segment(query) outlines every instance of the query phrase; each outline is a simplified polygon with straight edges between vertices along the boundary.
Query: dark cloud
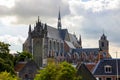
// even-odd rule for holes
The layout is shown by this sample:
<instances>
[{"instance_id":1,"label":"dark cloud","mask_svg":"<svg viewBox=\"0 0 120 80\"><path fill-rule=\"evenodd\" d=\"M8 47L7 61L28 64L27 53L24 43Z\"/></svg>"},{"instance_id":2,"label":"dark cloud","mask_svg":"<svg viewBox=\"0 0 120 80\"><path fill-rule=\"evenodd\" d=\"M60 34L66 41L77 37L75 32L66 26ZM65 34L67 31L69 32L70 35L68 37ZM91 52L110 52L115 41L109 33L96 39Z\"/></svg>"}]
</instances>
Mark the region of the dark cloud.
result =
<instances>
[{"instance_id":1,"label":"dark cloud","mask_svg":"<svg viewBox=\"0 0 120 80\"><path fill-rule=\"evenodd\" d=\"M119 10L113 11L112 10L110 11L99 13L92 13L92 16L91 14L89 15L84 15L84 16L86 20L82 23L82 26L85 26L83 27L82 28L83 31L90 35L90 34L96 36L96 37L99 36L95 34L102 33L104 29L105 33L109 33L108 36L114 38L119 35L120 31L119 33L120 29L119 27L120 23L120 19L117 17L120 17L120 15ZM120 41L120 39L116 39L119 41Z\"/></svg>"},{"instance_id":2,"label":"dark cloud","mask_svg":"<svg viewBox=\"0 0 120 80\"><path fill-rule=\"evenodd\" d=\"M35 17L40 16L44 17L42 16L49 18L57 17L58 15L59 7L59 5L62 13L61 15L64 16L69 14L70 13L69 11L69 7L68 3L62 0L47 0L49 1L41 0L23 0L25 1L20 0L16 0L15 5L14 7L10 8L5 7L1 6L0 7L0 16L16 16L18 20L18 23L25 23L29 21L30 23Z\"/></svg>"},{"instance_id":3,"label":"dark cloud","mask_svg":"<svg viewBox=\"0 0 120 80\"><path fill-rule=\"evenodd\" d=\"M6 16L11 14L11 13L10 9L4 6L0 6L0 17Z\"/></svg>"},{"instance_id":4,"label":"dark cloud","mask_svg":"<svg viewBox=\"0 0 120 80\"><path fill-rule=\"evenodd\" d=\"M58 13L59 8L60 4L61 6L62 4L61 9L63 13L63 15L65 15L69 13L69 8L68 4L63 2L64 1L58 0L51 0L47 1L43 0L27 0L23 1L19 0L19 1L15 3L15 8L14 6L13 10L16 14L21 16L21 15L25 17L28 16L39 16L37 15L44 16L56 16L56 13Z\"/></svg>"},{"instance_id":5,"label":"dark cloud","mask_svg":"<svg viewBox=\"0 0 120 80\"><path fill-rule=\"evenodd\" d=\"M118 45L119 47L120 45L120 41L119 43L120 39L119 37L120 31L120 8L119 6L115 8L111 7L111 6L116 5L117 5L117 3L110 6L110 7L108 5L110 4L106 3L102 3L103 6L98 6L98 12L97 9L97 4L95 5L93 5L85 3L86 1L82 4L83 3L79 1L77 2L74 3L76 4L72 3L71 3L70 7L72 8L70 9L72 14L75 16L81 16L83 17L83 21L81 22L75 22L72 24L77 24L76 31L77 29L77 32L81 34L82 32L82 36L83 34L84 38L89 39L94 39L99 38L103 33L103 29L104 31L104 32L107 36L110 42L112 42ZM96 8L94 7L92 8L91 6L96 6ZM100 9L102 10L99 10Z\"/></svg>"}]
</instances>

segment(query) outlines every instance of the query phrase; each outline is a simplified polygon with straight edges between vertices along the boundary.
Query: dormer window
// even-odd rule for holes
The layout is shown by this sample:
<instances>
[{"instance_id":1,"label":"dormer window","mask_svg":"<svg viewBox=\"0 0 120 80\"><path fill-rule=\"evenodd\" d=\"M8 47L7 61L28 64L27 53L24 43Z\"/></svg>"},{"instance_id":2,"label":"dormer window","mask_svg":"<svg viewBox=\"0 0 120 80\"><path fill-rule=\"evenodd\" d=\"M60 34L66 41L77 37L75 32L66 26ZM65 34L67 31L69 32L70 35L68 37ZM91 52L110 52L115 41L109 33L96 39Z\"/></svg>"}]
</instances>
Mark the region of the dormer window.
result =
<instances>
[{"instance_id":1,"label":"dormer window","mask_svg":"<svg viewBox=\"0 0 120 80\"><path fill-rule=\"evenodd\" d=\"M103 68L105 69L105 73L112 73L112 66L108 65L107 65Z\"/></svg>"}]
</instances>

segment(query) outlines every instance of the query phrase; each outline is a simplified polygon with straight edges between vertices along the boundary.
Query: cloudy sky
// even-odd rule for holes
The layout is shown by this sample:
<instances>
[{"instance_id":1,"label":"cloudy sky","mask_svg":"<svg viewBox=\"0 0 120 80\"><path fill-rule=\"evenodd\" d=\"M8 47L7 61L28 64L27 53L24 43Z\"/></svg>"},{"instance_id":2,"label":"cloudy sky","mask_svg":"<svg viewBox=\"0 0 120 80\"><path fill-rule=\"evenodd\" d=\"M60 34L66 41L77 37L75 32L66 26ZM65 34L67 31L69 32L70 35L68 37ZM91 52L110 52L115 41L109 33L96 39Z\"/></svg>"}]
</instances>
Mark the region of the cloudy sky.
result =
<instances>
[{"instance_id":1,"label":"cloudy sky","mask_svg":"<svg viewBox=\"0 0 120 80\"><path fill-rule=\"evenodd\" d=\"M83 47L87 48L96 47L94 48L98 47L98 41L103 33L104 32L108 39L110 44L110 53L114 58L117 50L119 56L120 58L120 0L0 0L0 41L3 41L8 43L11 45L10 50L11 48L11 52L20 51L22 51L22 44L25 40L27 38L28 32L28 25L31 24L32 24L33 27L34 25L37 20L37 16L40 16L40 18L43 23L47 23L49 25L56 27L59 8L60 6L62 21L62 28L66 28L70 31L68 32L75 33L77 37L78 36L81 34L82 37Z\"/></svg>"}]
</instances>

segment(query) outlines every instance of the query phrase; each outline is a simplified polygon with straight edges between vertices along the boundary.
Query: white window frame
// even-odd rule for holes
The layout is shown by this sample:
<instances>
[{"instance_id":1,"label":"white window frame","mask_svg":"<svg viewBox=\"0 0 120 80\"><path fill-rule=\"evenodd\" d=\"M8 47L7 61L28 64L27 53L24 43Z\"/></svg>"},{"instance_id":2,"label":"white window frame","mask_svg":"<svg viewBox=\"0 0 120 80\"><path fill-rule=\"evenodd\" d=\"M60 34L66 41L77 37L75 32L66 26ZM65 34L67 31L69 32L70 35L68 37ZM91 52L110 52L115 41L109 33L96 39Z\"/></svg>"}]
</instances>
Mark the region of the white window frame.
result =
<instances>
[{"instance_id":1,"label":"white window frame","mask_svg":"<svg viewBox=\"0 0 120 80\"><path fill-rule=\"evenodd\" d=\"M107 65L103 67L105 68L104 69L105 73L112 73L112 66L108 65ZM106 69L107 68L109 69Z\"/></svg>"}]
</instances>

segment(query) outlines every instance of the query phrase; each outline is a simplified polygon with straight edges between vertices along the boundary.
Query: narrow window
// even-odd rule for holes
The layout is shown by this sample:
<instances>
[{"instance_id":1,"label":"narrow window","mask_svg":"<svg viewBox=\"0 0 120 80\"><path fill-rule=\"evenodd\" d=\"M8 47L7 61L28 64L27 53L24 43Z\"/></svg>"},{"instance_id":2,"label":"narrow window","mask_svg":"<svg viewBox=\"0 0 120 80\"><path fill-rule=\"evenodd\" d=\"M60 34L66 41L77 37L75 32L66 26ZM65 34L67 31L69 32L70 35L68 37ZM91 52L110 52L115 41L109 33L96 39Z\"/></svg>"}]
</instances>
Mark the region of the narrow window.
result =
<instances>
[{"instance_id":1,"label":"narrow window","mask_svg":"<svg viewBox=\"0 0 120 80\"><path fill-rule=\"evenodd\" d=\"M102 47L104 47L104 42L100 43L102 44Z\"/></svg>"}]
</instances>

